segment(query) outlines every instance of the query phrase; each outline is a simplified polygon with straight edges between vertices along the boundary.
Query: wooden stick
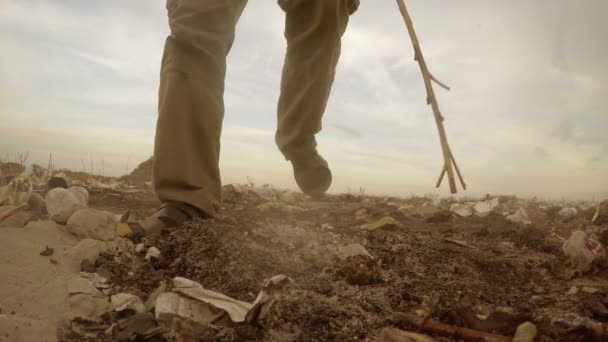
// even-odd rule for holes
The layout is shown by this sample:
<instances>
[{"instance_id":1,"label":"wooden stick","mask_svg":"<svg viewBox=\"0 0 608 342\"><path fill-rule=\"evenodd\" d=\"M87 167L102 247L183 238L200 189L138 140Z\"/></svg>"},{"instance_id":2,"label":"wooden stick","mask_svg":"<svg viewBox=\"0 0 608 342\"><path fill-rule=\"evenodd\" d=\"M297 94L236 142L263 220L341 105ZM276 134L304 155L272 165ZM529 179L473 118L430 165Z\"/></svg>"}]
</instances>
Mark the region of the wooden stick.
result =
<instances>
[{"instance_id":1,"label":"wooden stick","mask_svg":"<svg viewBox=\"0 0 608 342\"><path fill-rule=\"evenodd\" d=\"M396 0L405 23L415 52L415 59L419 64L422 74L427 94L427 103L431 105L434 115L440 139L444 160L444 167L438 183L439 186L445 173L447 173L449 182L450 190L453 195L457 191L453 167L452 168L453 160L447 140L447 138L443 124L443 117L440 111L439 107L432 85L432 81L447 89L450 89L442 83L438 81L431 75L425 62L413 24L403 0Z\"/></svg>"},{"instance_id":2,"label":"wooden stick","mask_svg":"<svg viewBox=\"0 0 608 342\"><path fill-rule=\"evenodd\" d=\"M2 214L0 214L0 223L17 213L23 209L27 208L28 206L28 204L26 203L14 208L9 210L6 212Z\"/></svg>"},{"instance_id":3,"label":"wooden stick","mask_svg":"<svg viewBox=\"0 0 608 342\"><path fill-rule=\"evenodd\" d=\"M397 319L403 321L411 325L418 327L421 332L431 333L449 337L455 337L464 341L477 342L481 341L492 342L511 342L512 338L508 336L498 335L471 329L458 327L430 319L426 319L415 314L409 314L401 313L394 316Z\"/></svg>"}]
</instances>

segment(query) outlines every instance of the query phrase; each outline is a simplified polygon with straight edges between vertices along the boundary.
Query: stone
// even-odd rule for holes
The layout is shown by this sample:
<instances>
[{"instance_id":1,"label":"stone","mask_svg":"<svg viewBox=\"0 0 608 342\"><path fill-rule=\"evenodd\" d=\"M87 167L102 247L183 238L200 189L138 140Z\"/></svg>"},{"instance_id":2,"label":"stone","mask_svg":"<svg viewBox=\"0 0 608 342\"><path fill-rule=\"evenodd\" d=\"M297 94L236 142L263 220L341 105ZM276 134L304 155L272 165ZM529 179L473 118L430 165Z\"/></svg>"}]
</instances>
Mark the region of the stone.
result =
<instances>
[{"instance_id":1,"label":"stone","mask_svg":"<svg viewBox=\"0 0 608 342\"><path fill-rule=\"evenodd\" d=\"M562 221L568 221L572 219L577 216L578 212L576 208L562 208L558 213L559 216L561 217Z\"/></svg>"},{"instance_id":2,"label":"stone","mask_svg":"<svg viewBox=\"0 0 608 342\"><path fill-rule=\"evenodd\" d=\"M435 339L428 336L412 332L408 332L394 328L383 328L376 340L378 342L435 342Z\"/></svg>"},{"instance_id":3,"label":"stone","mask_svg":"<svg viewBox=\"0 0 608 342\"><path fill-rule=\"evenodd\" d=\"M28 209L33 212L43 214L47 212L46 203L44 199L40 194L36 193L32 193L30 196L28 203Z\"/></svg>"},{"instance_id":4,"label":"stone","mask_svg":"<svg viewBox=\"0 0 608 342\"><path fill-rule=\"evenodd\" d=\"M66 227L68 231L80 238L90 238L102 241L110 241L115 239L116 235L116 220L113 214L95 209L81 209L73 214L68 221Z\"/></svg>"},{"instance_id":5,"label":"stone","mask_svg":"<svg viewBox=\"0 0 608 342\"><path fill-rule=\"evenodd\" d=\"M25 209L21 209L21 210L14 214L9 217L1 222L0 223L0 227L4 227L21 228L25 227L31 219L31 214L27 211ZM11 210L16 208L16 206L2 206L0 209L0 215L4 214Z\"/></svg>"},{"instance_id":6,"label":"stone","mask_svg":"<svg viewBox=\"0 0 608 342\"><path fill-rule=\"evenodd\" d=\"M135 249L134 249L136 253L142 253L146 250L145 247L144 243L140 243L135 245Z\"/></svg>"},{"instance_id":7,"label":"stone","mask_svg":"<svg viewBox=\"0 0 608 342\"><path fill-rule=\"evenodd\" d=\"M79 210L86 208L78 198L71 192L62 188L55 188L47 193L45 200L48 212L52 221L62 224L66 224L72 215Z\"/></svg>"},{"instance_id":8,"label":"stone","mask_svg":"<svg viewBox=\"0 0 608 342\"><path fill-rule=\"evenodd\" d=\"M512 342L533 342L537 334L537 328L533 323L529 322L525 322L517 327L516 332L513 338Z\"/></svg>"},{"instance_id":9,"label":"stone","mask_svg":"<svg viewBox=\"0 0 608 342\"><path fill-rule=\"evenodd\" d=\"M134 232L130 227L128 223L120 222L116 225L116 235L122 237L132 237L134 234Z\"/></svg>"},{"instance_id":10,"label":"stone","mask_svg":"<svg viewBox=\"0 0 608 342\"><path fill-rule=\"evenodd\" d=\"M146 312L146 308L143 302L139 297L132 294L124 293L119 293L111 296L111 303L115 311L120 312L126 310L132 310L138 313L142 313Z\"/></svg>"},{"instance_id":11,"label":"stone","mask_svg":"<svg viewBox=\"0 0 608 342\"><path fill-rule=\"evenodd\" d=\"M88 192L84 187L78 186L73 186L68 189L68 190L74 194L76 198L78 198L80 201L84 206L88 206L89 197L89 193Z\"/></svg>"},{"instance_id":12,"label":"stone","mask_svg":"<svg viewBox=\"0 0 608 342\"><path fill-rule=\"evenodd\" d=\"M360 244L348 244L350 245L346 245L337 247L335 254L340 260L344 260L349 257L357 255L364 255L368 257L372 258L372 256L365 248L365 247Z\"/></svg>"},{"instance_id":13,"label":"stone","mask_svg":"<svg viewBox=\"0 0 608 342\"><path fill-rule=\"evenodd\" d=\"M145 259L148 260L155 259L159 259L161 254L160 250L158 248L154 247L149 247L145 255Z\"/></svg>"},{"instance_id":14,"label":"stone","mask_svg":"<svg viewBox=\"0 0 608 342\"><path fill-rule=\"evenodd\" d=\"M57 188L61 188L66 189L70 187L72 183L72 180L67 176L63 173L59 173L49 178L49 179L47 183L47 188L50 190Z\"/></svg>"},{"instance_id":15,"label":"stone","mask_svg":"<svg viewBox=\"0 0 608 342\"><path fill-rule=\"evenodd\" d=\"M581 292L590 294L594 294L598 292L600 290L594 287L587 286L583 286L581 289Z\"/></svg>"}]
</instances>

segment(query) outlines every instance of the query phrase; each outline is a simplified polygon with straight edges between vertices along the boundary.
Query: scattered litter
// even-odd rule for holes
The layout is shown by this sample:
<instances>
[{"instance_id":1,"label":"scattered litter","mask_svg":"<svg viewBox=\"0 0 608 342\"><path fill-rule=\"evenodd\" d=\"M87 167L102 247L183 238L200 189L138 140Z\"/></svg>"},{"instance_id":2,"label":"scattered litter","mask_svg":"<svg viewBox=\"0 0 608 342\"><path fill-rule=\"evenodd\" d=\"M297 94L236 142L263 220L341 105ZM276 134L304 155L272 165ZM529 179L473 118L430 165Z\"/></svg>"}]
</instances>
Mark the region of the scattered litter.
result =
<instances>
[{"instance_id":1,"label":"scattered litter","mask_svg":"<svg viewBox=\"0 0 608 342\"><path fill-rule=\"evenodd\" d=\"M186 297L176 293L166 292L159 295L155 303L155 315L156 319L164 323L168 326L171 326L171 322L177 317L186 318L203 325L208 325L224 315L224 312L215 308L208 304L192 298Z\"/></svg>"},{"instance_id":2,"label":"scattered litter","mask_svg":"<svg viewBox=\"0 0 608 342\"><path fill-rule=\"evenodd\" d=\"M480 217L485 217L489 215L499 204L499 198L497 197L491 200L480 202L474 205L473 210L476 215Z\"/></svg>"},{"instance_id":3,"label":"scattered litter","mask_svg":"<svg viewBox=\"0 0 608 342\"><path fill-rule=\"evenodd\" d=\"M537 328L533 323L529 322L525 322L517 327L515 334L513 338L512 342L533 342L537 334Z\"/></svg>"},{"instance_id":4,"label":"scattered litter","mask_svg":"<svg viewBox=\"0 0 608 342\"><path fill-rule=\"evenodd\" d=\"M383 328L376 340L378 342L435 342L436 340L428 336L416 333L403 331L395 328Z\"/></svg>"},{"instance_id":5,"label":"scattered litter","mask_svg":"<svg viewBox=\"0 0 608 342\"><path fill-rule=\"evenodd\" d=\"M160 250L158 248L154 247L149 247L145 255L145 259L148 260L155 259L159 259L161 254Z\"/></svg>"},{"instance_id":6,"label":"scattered litter","mask_svg":"<svg viewBox=\"0 0 608 342\"><path fill-rule=\"evenodd\" d=\"M110 286L107 282L107 278L103 277L96 273L93 273L81 271L79 276L83 279L87 280L91 286L95 287L97 289L102 290L110 288Z\"/></svg>"},{"instance_id":7,"label":"scattered litter","mask_svg":"<svg viewBox=\"0 0 608 342\"><path fill-rule=\"evenodd\" d=\"M44 251L40 252L41 257L42 256L51 256L54 252L54 250L53 249L48 247L47 245Z\"/></svg>"},{"instance_id":8,"label":"scattered litter","mask_svg":"<svg viewBox=\"0 0 608 342\"><path fill-rule=\"evenodd\" d=\"M147 312L143 302L139 297L132 294L124 293L119 293L111 296L111 302L113 307L115 311L120 312L126 310L133 310L139 313Z\"/></svg>"},{"instance_id":9,"label":"scattered litter","mask_svg":"<svg viewBox=\"0 0 608 342\"><path fill-rule=\"evenodd\" d=\"M144 304L146 309L146 311L150 311L154 309L157 298L163 293L166 292L167 286L166 281L162 280L156 290L150 294L148 298Z\"/></svg>"},{"instance_id":10,"label":"scattered litter","mask_svg":"<svg viewBox=\"0 0 608 342\"><path fill-rule=\"evenodd\" d=\"M9 182L6 186L0 187L0 205L20 206L24 204L27 204L32 193L32 185L29 177L28 177L22 175L15 178Z\"/></svg>"},{"instance_id":11,"label":"scattered litter","mask_svg":"<svg viewBox=\"0 0 608 342\"><path fill-rule=\"evenodd\" d=\"M289 286L294 284L292 279L284 275L277 275L268 280L256 298L251 308L247 313L245 318L246 322L251 323L255 322L262 326L265 326L264 322L269 318L268 316L277 300L278 300L277 296Z\"/></svg>"},{"instance_id":12,"label":"scattered litter","mask_svg":"<svg viewBox=\"0 0 608 342\"><path fill-rule=\"evenodd\" d=\"M216 308L226 311L233 322L238 323L244 322L247 313L253 306L249 303L239 301L214 291L204 289L201 284L185 278L179 277L173 278L174 291L210 305Z\"/></svg>"},{"instance_id":13,"label":"scattered litter","mask_svg":"<svg viewBox=\"0 0 608 342\"><path fill-rule=\"evenodd\" d=\"M580 291L586 293L590 294L594 294L598 292L600 290L594 287L587 286L583 286Z\"/></svg>"},{"instance_id":14,"label":"scattered litter","mask_svg":"<svg viewBox=\"0 0 608 342\"><path fill-rule=\"evenodd\" d=\"M469 245L466 241L454 239L446 238L442 239L447 242L451 243L464 247L472 249L476 249L476 247Z\"/></svg>"},{"instance_id":15,"label":"scattered litter","mask_svg":"<svg viewBox=\"0 0 608 342\"><path fill-rule=\"evenodd\" d=\"M146 250L145 247L144 243L140 243L135 245L134 249L136 253L142 253Z\"/></svg>"},{"instance_id":16,"label":"scattered litter","mask_svg":"<svg viewBox=\"0 0 608 342\"><path fill-rule=\"evenodd\" d=\"M128 238L133 236L134 232L130 227L128 223L124 223L120 222L116 224L116 235L120 237L123 237Z\"/></svg>"},{"instance_id":17,"label":"scattered litter","mask_svg":"<svg viewBox=\"0 0 608 342\"><path fill-rule=\"evenodd\" d=\"M458 215L462 217L467 217L473 215L475 203L473 202L468 202L466 203L453 203L450 208L450 212L451 211Z\"/></svg>"},{"instance_id":18,"label":"scattered litter","mask_svg":"<svg viewBox=\"0 0 608 342\"><path fill-rule=\"evenodd\" d=\"M597 257L604 254L603 248L599 242L587 236L585 232L581 230L577 230L571 234L571 236L563 244L562 249L566 256L569 258L570 262L575 269L579 271L585 272L590 270L593 262Z\"/></svg>"},{"instance_id":19,"label":"scattered litter","mask_svg":"<svg viewBox=\"0 0 608 342\"><path fill-rule=\"evenodd\" d=\"M363 255L372 258L372 256L365 248L365 247L360 244L348 244L350 245L338 246L335 253L337 257L341 260L344 260L349 257L357 255Z\"/></svg>"},{"instance_id":20,"label":"scattered litter","mask_svg":"<svg viewBox=\"0 0 608 342\"><path fill-rule=\"evenodd\" d=\"M512 222L517 223L528 225L532 223L528 216L527 212L526 211L523 207L519 207L515 213L507 216L506 217L507 220Z\"/></svg>"},{"instance_id":21,"label":"scattered litter","mask_svg":"<svg viewBox=\"0 0 608 342\"><path fill-rule=\"evenodd\" d=\"M562 219L564 222L569 220L572 219L577 216L578 212L576 208L575 208L569 207L571 208L562 208L558 213L558 214Z\"/></svg>"},{"instance_id":22,"label":"scattered litter","mask_svg":"<svg viewBox=\"0 0 608 342\"><path fill-rule=\"evenodd\" d=\"M164 328L158 326L158 324L153 314L149 313L139 313L117 323L111 331L113 340L118 341L155 341L154 337L158 336L164 332ZM162 338L158 339L162 341Z\"/></svg>"},{"instance_id":23,"label":"scattered litter","mask_svg":"<svg viewBox=\"0 0 608 342\"><path fill-rule=\"evenodd\" d=\"M391 217L387 216L375 222L375 223L363 225L361 228L370 231L374 231L380 229L390 229L395 228L400 226L400 223Z\"/></svg>"}]
</instances>

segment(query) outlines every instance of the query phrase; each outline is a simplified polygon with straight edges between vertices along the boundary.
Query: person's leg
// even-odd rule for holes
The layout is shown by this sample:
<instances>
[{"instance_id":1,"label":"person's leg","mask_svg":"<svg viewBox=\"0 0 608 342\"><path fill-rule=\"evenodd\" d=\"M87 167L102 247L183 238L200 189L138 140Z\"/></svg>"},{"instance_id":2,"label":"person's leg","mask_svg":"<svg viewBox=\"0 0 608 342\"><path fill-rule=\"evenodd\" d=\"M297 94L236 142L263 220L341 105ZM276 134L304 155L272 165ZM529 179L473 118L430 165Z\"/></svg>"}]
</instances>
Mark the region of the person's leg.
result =
<instances>
[{"instance_id":1,"label":"person's leg","mask_svg":"<svg viewBox=\"0 0 608 342\"><path fill-rule=\"evenodd\" d=\"M331 182L331 175L326 162L317 154L315 136L321 129L322 117L325 111L341 49L341 39L346 29L350 14L355 11L359 0L280 0L279 3L286 13L285 32L287 48L281 84L281 93L278 105L278 122L276 136L276 143L286 159L292 162L297 183L304 192L314 195L325 193Z\"/></svg>"},{"instance_id":2,"label":"person's leg","mask_svg":"<svg viewBox=\"0 0 608 342\"><path fill-rule=\"evenodd\" d=\"M223 97L227 55L233 42L236 24L248 0L166 0L171 33L166 40L162 63L154 157L153 180L154 189L161 202L177 202L189 205L212 217L216 214L221 201L221 182L219 168L220 138L224 109Z\"/></svg>"}]
</instances>

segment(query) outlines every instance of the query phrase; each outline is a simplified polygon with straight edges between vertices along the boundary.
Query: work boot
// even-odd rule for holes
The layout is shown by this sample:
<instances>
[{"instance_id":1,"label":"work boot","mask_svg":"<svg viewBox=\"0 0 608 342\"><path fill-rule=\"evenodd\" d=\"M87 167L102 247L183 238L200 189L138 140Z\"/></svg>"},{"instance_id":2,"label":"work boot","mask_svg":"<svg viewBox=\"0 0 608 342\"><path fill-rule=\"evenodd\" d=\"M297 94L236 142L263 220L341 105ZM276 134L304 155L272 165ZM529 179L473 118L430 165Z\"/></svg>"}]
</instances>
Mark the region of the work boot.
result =
<instances>
[{"instance_id":1,"label":"work boot","mask_svg":"<svg viewBox=\"0 0 608 342\"><path fill-rule=\"evenodd\" d=\"M301 190L306 194L313 197L319 197L326 193L330 186L332 181L332 174L327 163L316 151L313 156L304 160L292 160L295 181Z\"/></svg>"}]
</instances>

